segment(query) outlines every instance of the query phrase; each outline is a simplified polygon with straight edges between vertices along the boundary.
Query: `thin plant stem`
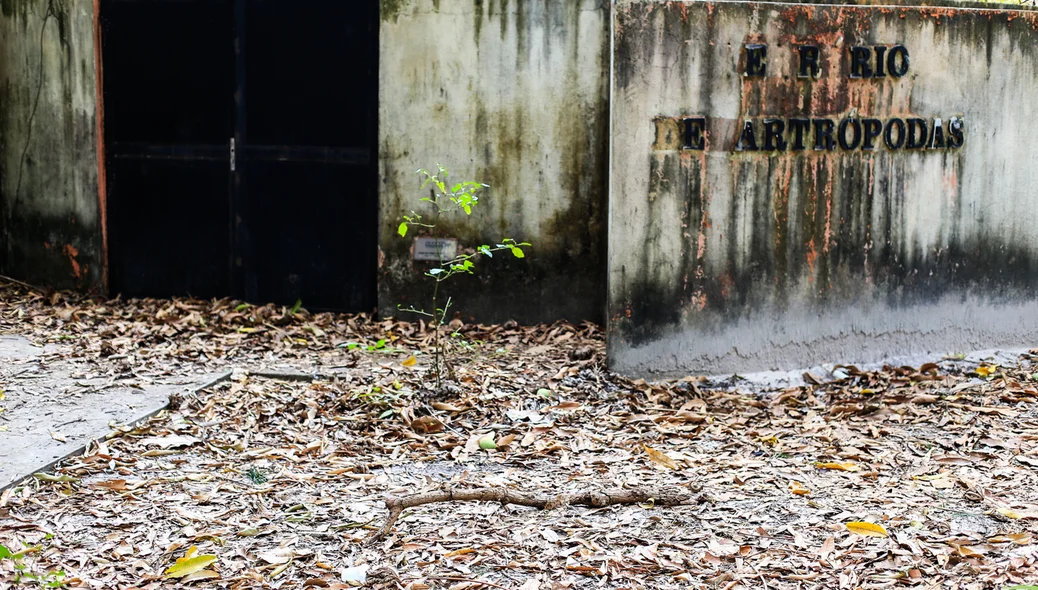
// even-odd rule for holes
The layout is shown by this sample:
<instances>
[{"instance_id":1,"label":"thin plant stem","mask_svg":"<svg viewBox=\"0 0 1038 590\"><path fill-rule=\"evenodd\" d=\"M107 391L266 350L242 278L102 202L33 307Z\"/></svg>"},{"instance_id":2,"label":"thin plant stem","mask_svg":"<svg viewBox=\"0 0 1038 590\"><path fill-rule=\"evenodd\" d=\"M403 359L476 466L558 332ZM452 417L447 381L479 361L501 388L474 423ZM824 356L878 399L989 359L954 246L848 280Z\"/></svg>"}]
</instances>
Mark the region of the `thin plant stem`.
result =
<instances>
[{"instance_id":1,"label":"thin plant stem","mask_svg":"<svg viewBox=\"0 0 1038 590\"><path fill-rule=\"evenodd\" d=\"M437 310L438 292L441 281L440 277L436 277L432 298L432 307L434 319L434 369L436 380L436 387L438 393L442 388L440 337L440 328L443 321L442 313L437 320ZM442 268L444 264L443 257L443 250L440 245L436 230L442 210L438 202L439 197L436 197L433 202L436 206L436 215L433 226L433 235L440 260L440 267Z\"/></svg>"}]
</instances>

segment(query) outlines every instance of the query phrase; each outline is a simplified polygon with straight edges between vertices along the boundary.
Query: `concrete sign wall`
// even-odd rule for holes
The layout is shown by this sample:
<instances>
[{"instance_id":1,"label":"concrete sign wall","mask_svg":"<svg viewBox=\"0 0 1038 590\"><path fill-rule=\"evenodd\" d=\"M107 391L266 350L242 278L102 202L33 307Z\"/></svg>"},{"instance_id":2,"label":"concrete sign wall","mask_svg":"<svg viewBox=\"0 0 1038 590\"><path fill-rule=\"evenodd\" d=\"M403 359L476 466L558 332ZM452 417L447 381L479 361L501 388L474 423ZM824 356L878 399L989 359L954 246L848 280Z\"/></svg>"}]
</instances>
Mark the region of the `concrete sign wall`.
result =
<instances>
[{"instance_id":1,"label":"concrete sign wall","mask_svg":"<svg viewBox=\"0 0 1038 590\"><path fill-rule=\"evenodd\" d=\"M1038 12L937 7L880 7L734 2L668 2L621 0L616 7L609 259L609 353L614 370L649 376L794 368L824 361L866 362L917 353L941 353L997 346L1026 345L1038 342L1038 117Z\"/></svg>"}]
</instances>

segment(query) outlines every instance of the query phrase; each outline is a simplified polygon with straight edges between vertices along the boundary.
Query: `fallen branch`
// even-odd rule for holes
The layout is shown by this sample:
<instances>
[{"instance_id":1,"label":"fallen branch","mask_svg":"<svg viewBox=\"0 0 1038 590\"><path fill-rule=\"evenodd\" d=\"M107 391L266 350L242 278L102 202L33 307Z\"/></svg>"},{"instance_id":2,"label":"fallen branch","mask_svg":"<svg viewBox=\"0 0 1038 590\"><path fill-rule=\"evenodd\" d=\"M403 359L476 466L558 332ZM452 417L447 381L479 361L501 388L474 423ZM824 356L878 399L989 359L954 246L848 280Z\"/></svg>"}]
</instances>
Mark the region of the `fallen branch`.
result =
<instances>
[{"instance_id":1,"label":"fallen branch","mask_svg":"<svg viewBox=\"0 0 1038 590\"><path fill-rule=\"evenodd\" d=\"M449 576L432 576L427 579L460 582L466 582L470 584L476 584L495 588L499 588L503 590L510 590L502 586L492 583L480 580L468 578Z\"/></svg>"},{"instance_id":2,"label":"fallen branch","mask_svg":"<svg viewBox=\"0 0 1038 590\"><path fill-rule=\"evenodd\" d=\"M45 293L45 290L25 282L4 275L0 275L0 281L6 282L12 284L20 286L27 289L41 293Z\"/></svg>"},{"instance_id":3,"label":"fallen branch","mask_svg":"<svg viewBox=\"0 0 1038 590\"><path fill-rule=\"evenodd\" d=\"M382 539L390 532L403 510L426 504L444 502L480 501L519 505L549 510L571 505L588 506L598 508L615 505L646 504L669 506L696 504L705 501L703 494L694 494L683 488L668 488L653 490L646 488L618 489L602 491L589 491L573 493L545 494L530 493L501 488L461 488L449 487L441 490L403 497L387 496L385 502L389 512L386 523L370 537L371 542Z\"/></svg>"}]
</instances>

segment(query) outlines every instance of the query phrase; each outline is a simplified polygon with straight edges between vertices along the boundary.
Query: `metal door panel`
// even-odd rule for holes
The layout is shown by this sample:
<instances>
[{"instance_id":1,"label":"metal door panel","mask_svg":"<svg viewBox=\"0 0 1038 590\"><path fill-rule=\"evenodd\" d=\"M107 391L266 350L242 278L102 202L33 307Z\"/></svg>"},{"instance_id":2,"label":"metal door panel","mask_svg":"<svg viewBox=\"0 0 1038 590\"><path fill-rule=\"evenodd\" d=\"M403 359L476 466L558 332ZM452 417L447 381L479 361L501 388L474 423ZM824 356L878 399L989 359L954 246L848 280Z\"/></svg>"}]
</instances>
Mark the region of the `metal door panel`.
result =
<instances>
[{"instance_id":1,"label":"metal door panel","mask_svg":"<svg viewBox=\"0 0 1038 590\"><path fill-rule=\"evenodd\" d=\"M377 1L349 2L338 0L102 0L102 47L110 248L111 290L129 295L235 296L258 302L292 303L299 298L310 308L366 311L374 308L377 243L377 173L374 158L377 135Z\"/></svg>"},{"instance_id":2,"label":"metal door panel","mask_svg":"<svg viewBox=\"0 0 1038 590\"><path fill-rule=\"evenodd\" d=\"M377 7L375 2L301 2L297 0L250 0L243 16L246 37L243 55L244 125L240 132L244 175L240 182L247 199L245 219L246 293L251 298L291 303L300 298L306 307L369 310L375 306L375 262L377 254L377 174L372 156L377 138Z\"/></svg>"},{"instance_id":3,"label":"metal door panel","mask_svg":"<svg viewBox=\"0 0 1038 590\"><path fill-rule=\"evenodd\" d=\"M109 208L109 223L112 228L110 248L119 255L110 258L110 279L125 296L167 296L175 294L211 297L228 295L229 285L230 241L228 237L229 218L227 206L228 176L226 162L201 160L191 161L151 158L115 158L109 165L109 194L118 196L119 202L128 205Z\"/></svg>"}]
</instances>

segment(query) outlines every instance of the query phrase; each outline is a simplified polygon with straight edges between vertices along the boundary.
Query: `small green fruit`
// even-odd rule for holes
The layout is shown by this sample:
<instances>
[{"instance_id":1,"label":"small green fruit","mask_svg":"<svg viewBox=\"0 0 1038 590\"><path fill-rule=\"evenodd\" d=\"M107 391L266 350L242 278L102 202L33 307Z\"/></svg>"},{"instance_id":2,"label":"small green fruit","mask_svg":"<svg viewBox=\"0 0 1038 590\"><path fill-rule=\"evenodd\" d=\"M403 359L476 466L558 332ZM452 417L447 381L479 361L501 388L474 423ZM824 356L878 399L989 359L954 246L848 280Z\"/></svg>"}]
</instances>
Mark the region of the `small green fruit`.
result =
<instances>
[{"instance_id":1,"label":"small green fruit","mask_svg":"<svg viewBox=\"0 0 1038 590\"><path fill-rule=\"evenodd\" d=\"M480 438L478 442L481 449L488 450L496 449L497 447L492 435L487 435Z\"/></svg>"},{"instance_id":2,"label":"small green fruit","mask_svg":"<svg viewBox=\"0 0 1038 590\"><path fill-rule=\"evenodd\" d=\"M545 388L541 388L537 390L537 395L542 397L549 398L553 395L552 394L551 390Z\"/></svg>"}]
</instances>

